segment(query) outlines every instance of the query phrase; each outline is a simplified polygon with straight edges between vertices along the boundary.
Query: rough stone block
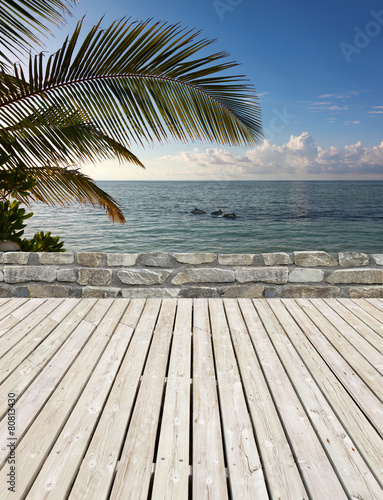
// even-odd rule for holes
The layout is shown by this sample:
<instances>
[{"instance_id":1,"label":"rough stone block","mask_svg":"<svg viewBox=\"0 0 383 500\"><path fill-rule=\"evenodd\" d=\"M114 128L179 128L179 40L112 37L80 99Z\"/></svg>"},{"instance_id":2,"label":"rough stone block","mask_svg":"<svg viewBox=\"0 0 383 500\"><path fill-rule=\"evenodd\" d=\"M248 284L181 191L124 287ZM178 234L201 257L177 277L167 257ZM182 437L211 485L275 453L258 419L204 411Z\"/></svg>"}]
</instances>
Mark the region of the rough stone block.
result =
<instances>
[{"instance_id":1,"label":"rough stone block","mask_svg":"<svg viewBox=\"0 0 383 500\"><path fill-rule=\"evenodd\" d=\"M8 298L17 297L16 291L11 287L4 286L0 286L0 298Z\"/></svg>"},{"instance_id":2,"label":"rough stone block","mask_svg":"<svg viewBox=\"0 0 383 500\"><path fill-rule=\"evenodd\" d=\"M373 286L369 287L355 287L351 288L351 287L346 290L348 297L353 298L383 298L383 287L381 286Z\"/></svg>"},{"instance_id":3,"label":"rough stone block","mask_svg":"<svg viewBox=\"0 0 383 500\"><path fill-rule=\"evenodd\" d=\"M63 265L70 264L74 263L74 253L70 252L43 252L38 254L40 264Z\"/></svg>"},{"instance_id":4,"label":"rough stone block","mask_svg":"<svg viewBox=\"0 0 383 500\"><path fill-rule=\"evenodd\" d=\"M167 253L158 252L156 253L151 253L141 254L138 259L138 264L151 267L173 267L173 262L171 256Z\"/></svg>"},{"instance_id":5,"label":"rough stone block","mask_svg":"<svg viewBox=\"0 0 383 500\"><path fill-rule=\"evenodd\" d=\"M17 297L24 298L28 298L30 295L29 288L26 286L19 286L14 289L16 293Z\"/></svg>"},{"instance_id":6,"label":"rough stone block","mask_svg":"<svg viewBox=\"0 0 383 500\"><path fill-rule=\"evenodd\" d=\"M296 266L307 267L330 266L338 266L338 261L336 260L327 253L322 251L299 251L294 253L294 258Z\"/></svg>"},{"instance_id":7,"label":"rough stone block","mask_svg":"<svg viewBox=\"0 0 383 500\"><path fill-rule=\"evenodd\" d=\"M58 269L57 272L57 281L71 282L75 282L77 279L77 270L70 268L68 269Z\"/></svg>"},{"instance_id":8,"label":"rough stone block","mask_svg":"<svg viewBox=\"0 0 383 500\"><path fill-rule=\"evenodd\" d=\"M143 269L132 269L130 270L123 270L118 272L117 275L121 282L131 285L148 285L159 284L163 283L166 279L172 272L169 270L158 270L158 271Z\"/></svg>"},{"instance_id":9,"label":"rough stone block","mask_svg":"<svg viewBox=\"0 0 383 500\"><path fill-rule=\"evenodd\" d=\"M105 253L91 252L80 252L78 253L77 254L77 263L82 266L91 267L99 267L102 262L103 259L106 254Z\"/></svg>"},{"instance_id":10,"label":"rough stone block","mask_svg":"<svg viewBox=\"0 0 383 500\"><path fill-rule=\"evenodd\" d=\"M383 270L367 268L357 269L337 270L328 276L326 280L328 283L337 284L383 284Z\"/></svg>"},{"instance_id":11,"label":"rough stone block","mask_svg":"<svg viewBox=\"0 0 383 500\"><path fill-rule=\"evenodd\" d=\"M122 292L122 297L127 298L174 298L179 296L180 288L150 288L146 287L142 288L136 287L130 287L128 288L123 288L121 292Z\"/></svg>"},{"instance_id":12,"label":"rough stone block","mask_svg":"<svg viewBox=\"0 0 383 500\"><path fill-rule=\"evenodd\" d=\"M236 276L236 280L240 283L251 282L262 282L267 283L282 284L287 283L288 277L288 269L285 267L257 267L253 268L237 268L235 271Z\"/></svg>"},{"instance_id":13,"label":"rough stone block","mask_svg":"<svg viewBox=\"0 0 383 500\"><path fill-rule=\"evenodd\" d=\"M226 290L223 295L224 298L263 298L264 286L256 285L241 285L237 286L235 285L233 286L229 286Z\"/></svg>"},{"instance_id":14,"label":"rough stone block","mask_svg":"<svg viewBox=\"0 0 383 500\"><path fill-rule=\"evenodd\" d=\"M28 252L8 252L3 255L3 263L6 264L13 264L24 265L28 264L28 261L30 253Z\"/></svg>"},{"instance_id":15,"label":"rough stone block","mask_svg":"<svg viewBox=\"0 0 383 500\"><path fill-rule=\"evenodd\" d=\"M252 254L219 254L218 257L218 264L228 266L249 266L253 264L253 259L254 255Z\"/></svg>"},{"instance_id":16,"label":"rough stone block","mask_svg":"<svg viewBox=\"0 0 383 500\"><path fill-rule=\"evenodd\" d=\"M188 288L181 289L180 292L179 296L183 298L216 298L220 295L219 294L216 288L210 287L186 287Z\"/></svg>"},{"instance_id":17,"label":"rough stone block","mask_svg":"<svg viewBox=\"0 0 383 500\"><path fill-rule=\"evenodd\" d=\"M340 296L340 287L324 286L295 285L288 286L282 287L276 291L275 297L284 298L332 298Z\"/></svg>"},{"instance_id":18,"label":"rough stone block","mask_svg":"<svg viewBox=\"0 0 383 500\"><path fill-rule=\"evenodd\" d=\"M1 252L16 252L20 251L20 245L16 242L8 240L0 240L0 248Z\"/></svg>"},{"instance_id":19,"label":"rough stone block","mask_svg":"<svg viewBox=\"0 0 383 500\"><path fill-rule=\"evenodd\" d=\"M87 298L115 298L119 295L120 289L118 288L104 287L106 288L99 287L87 286L82 289L82 297Z\"/></svg>"},{"instance_id":20,"label":"rough stone block","mask_svg":"<svg viewBox=\"0 0 383 500\"><path fill-rule=\"evenodd\" d=\"M103 286L109 285L111 283L112 275L112 270L108 269L79 268L78 273L78 277L77 281L80 285Z\"/></svg>"},{"instance_id":21,"label":"rough stone block","mask_svg":"<svg viewBox=\"0 0 383 500\"><path fill-rule=\"evenodd\" d=\"M107 254L107 265L113 267L113 266L118 267L128 267L133 266L136 262L139 255L140 254Z\"/></svg>"},{"instance_id":22,"label":"rough stone block","mask_svg":"<svg viewBox=\"0 0 383 500\"><path fill-rule=\"evenodd\" d=\"M216 268L192 268L190 269L186 269L178 273L172 280L172 285L180 285L186 283L218 283L235 282L235 272L231 270L222 269Z\"/></svg>"},{"instance_id":23,"label":"rough stone block","mask_svg":"<svg viewBox=\"0 0 383 500\"><path fill-rule=\"evenodd\" d=\"M4 275L2 269L0 272L0 282L4 281Z\"/></svg>"},{"instance_id":24,"label":"rough stone block","mask_svg":"<svg viewBox=\"0 0 383 500\"><path fill-rule=\"evenodd\" d=\"M341 252L338 254L339 258L339 265L343 267L354 267L365 266L369 264L369 256L363 253L353 252Z\"/></svg>"},{"instance_id":25,"label":"rough stone block","mask_svg":"<svg viewBox=\"0 0 383 500\"><path fill-rule=\"evenodd\" d=\"M376 265L383 266L383 254L373 254L371 255Z\"/></svg>"},{"instance_id":26,"label":"rough stone block","mask_svg":"<svg viewBox=\"0 0 383 500\"><path fill-rule=\"evenodd\" d=\"M206 263L211 263L215 261L217 257L217 254L211 253L175 253L171 255L176 259L178 263L194 265L198 265Z\"/></svg>"},{"instance_id":27,"label":"rough stone block","mask_svg":"<svg viewBox=\"0 0 383 500\"><path fill-rule=\"evenodd\" d=\"M11 266L4 268L4 278L7 283L19 283L31 281L37 281L52 282L56 280L57 268L48 266L27 266L23 267L15 266Z\"/></svg>"},{"instance_id":28,"label":"rough stone block","mask_svg":"<svg viewBox=\"0 0 383 500\"><path fill-rule=\"evenodd\" d=\"M33 284L28 286L29 294L30 298L42 298L51 297L64 298L69 297L68 289L62 285L35 285Z\"/></svg>"},{"instance_id":29,"label":"rough stone block","mask_svg":"<svg viewBox=\"0 0 383 500\"><path fill-rule=\"evenodd\" d=\"M293 264L293 260L292 259L288 253L280 252L276 252L274 253L266 253L262 254L263 260L265 265L267 266L282 265L286 265Z\"/></svg>"},{"instance_id":30,"label":"rough stone block","mask_svg":"<svg viewBox=\"0 0 383 500\"><path fill-rule=\"evenodd\" d=\"M295 268L290 272L288 282L321 282L324 277L324 271L317 269L311 269L305 268L303 269L299 268Z\"/></svg>"}]
</instances>

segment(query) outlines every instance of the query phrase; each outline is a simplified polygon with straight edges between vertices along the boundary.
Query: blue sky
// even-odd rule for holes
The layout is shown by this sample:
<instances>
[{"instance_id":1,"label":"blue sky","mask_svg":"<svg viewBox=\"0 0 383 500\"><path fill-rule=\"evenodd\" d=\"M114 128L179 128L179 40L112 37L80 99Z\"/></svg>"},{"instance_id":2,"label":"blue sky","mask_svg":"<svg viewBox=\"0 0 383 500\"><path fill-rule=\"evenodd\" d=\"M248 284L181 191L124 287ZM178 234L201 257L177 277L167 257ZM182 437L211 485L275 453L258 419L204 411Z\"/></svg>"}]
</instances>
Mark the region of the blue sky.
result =
<instances>
[{"instance_id":1,"label":"blue sky","mask_svg":"<svg viewBox=\"0 0 383 500\"><path fill-rule=\"evenodd\" d=\"M202 37L218 39L213 46L214 51L225 50L231 54L231 59L240 62L239 72L245 74L254 85L260 100L265 137L265 143L256 148L223 147L212 144L170 144L163 146L131 147L147 167L146 171L131 165L119 166L113 161L94 167L86 166L85 171L97 179L320 179L383 179L383 5L381 1L339 0L316 2L309 0L271 0L267 1L241 0L141 0L137 2L122 0L81 0L73 10L73 18L58 33L55 40L47 42L47 50L54 51L77 21L85 14L88 28L104 16L104 26L126 15L139 20L151 18L202 30Z\"/></svg>"}]
</instances>

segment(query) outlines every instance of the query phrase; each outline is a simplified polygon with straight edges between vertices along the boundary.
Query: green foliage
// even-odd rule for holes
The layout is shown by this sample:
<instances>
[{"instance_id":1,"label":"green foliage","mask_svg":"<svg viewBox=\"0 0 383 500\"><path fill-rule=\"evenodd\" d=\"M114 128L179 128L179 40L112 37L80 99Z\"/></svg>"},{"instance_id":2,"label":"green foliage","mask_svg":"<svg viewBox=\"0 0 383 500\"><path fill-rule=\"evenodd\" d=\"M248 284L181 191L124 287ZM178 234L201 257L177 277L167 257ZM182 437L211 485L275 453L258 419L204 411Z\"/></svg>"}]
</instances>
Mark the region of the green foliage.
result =
<instances>
[{"instance_id":1,"label":"green foliage","mask_svg":"<svg viewBox=\"0 0 383 500\"><path fill-rule=\"evenodd\" d=\"M5 201L0 201L0 240L10 240L19 242L20 239L24 232L23 228L27 225L22 222L31 217L34 213L26 213L25 209L20 207L20 202L7 200Z\"/></svg>"},{"instance_id":2,"label":"green foliage","mask_svg":"<svg viewBox=\"0 0 383 500\"><path fill-rule=\"evenodd\" d=\"M21 247L21 251L32 252L63 252L67 251L63 248L64 241L59 241L59 236L53 237L49 231L45 235L42 231L35 234L32 239L28 240L24 238L23 240L19 241Z\"/></svg>"},{"instance_id":3,"label":"green foliage","mask_svg":"<svg viewBox=\"0 0 383 500\"><path fill-rule=\"evenodd\" d=\"M10 196L15 197L28 198L30 195L30 191L35 187L37 183L37 179L31 174L27 171L23 170L19 168L0 169L0 192L3 198ZM1 158L0 161L1 164Z\"/></svg>"}]
</instances>

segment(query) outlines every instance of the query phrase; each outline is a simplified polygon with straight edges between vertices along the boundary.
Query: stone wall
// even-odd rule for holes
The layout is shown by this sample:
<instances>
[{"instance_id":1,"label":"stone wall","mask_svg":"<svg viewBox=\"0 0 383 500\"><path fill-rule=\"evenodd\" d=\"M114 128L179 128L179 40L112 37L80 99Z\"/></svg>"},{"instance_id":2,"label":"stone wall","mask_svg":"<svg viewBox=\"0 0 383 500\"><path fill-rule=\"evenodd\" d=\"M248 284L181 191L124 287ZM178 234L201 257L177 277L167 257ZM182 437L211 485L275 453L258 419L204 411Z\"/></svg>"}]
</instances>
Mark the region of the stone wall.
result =
<instances>
[{"instance_id":1,"label":"stone wall","mask_svg":"<svg viewBox=\"0 0 383 500\"><path fill-rule=\"evenodd\" d=\"M0 253L0 297L200 297L232 297L264 298L279 297L353 297L383 297L383 254L368 255L363 253L345 252L334 254L318 251L303 251L290 253L242 254L187 253L111 254L101 253L38 253L12 252Z\"/></svg>"}]
</instances>

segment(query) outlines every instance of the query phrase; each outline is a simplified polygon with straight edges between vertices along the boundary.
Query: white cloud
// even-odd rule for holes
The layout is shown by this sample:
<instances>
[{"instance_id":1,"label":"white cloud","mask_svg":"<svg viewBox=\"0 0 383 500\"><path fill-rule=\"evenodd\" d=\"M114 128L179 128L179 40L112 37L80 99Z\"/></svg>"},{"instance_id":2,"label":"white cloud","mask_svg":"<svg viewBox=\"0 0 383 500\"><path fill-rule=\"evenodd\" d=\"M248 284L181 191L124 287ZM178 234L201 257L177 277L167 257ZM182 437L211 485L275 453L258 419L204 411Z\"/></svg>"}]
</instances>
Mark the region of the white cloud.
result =
<instances>
[{"instance_id":1,"label":"white cloud","mask_svg":"<svg viewBox=\"0 0 383 500\"><path fill-rule=\"evenodd\" d=\"M267 91L259 93L258 92L258 97L262 97L267 95L270 93Z\"/></svg>"},{"instance_id":2,"label":"white cloud","mask_svg":"<svg viewBox=\"0 0 383 500\"><path fill-rule=\"evenodd\" d=\"M324 94L317 97L320 99L327 98L340 99L342 100L347 99L360 94L362 92L358 91L347 91L342 94L333 93L331 94Z\"/></svg>"},{"instance_id":3,"label":"white cloud","mask_svg":"<svg viewBox=\"0 0 383 500\"><path fill-rule=\"evenodd\" d=\"M374 111L368 111L369 114L383 114L383 111L378 111L372 110Z\"/></svg>"},{"instance_id":4,"label":"white cloud","mask_svg":"<svg viewBox=\"0 0 383 500\"><path fill-rule=\"evenodd\" d=\"M358 120L348 120L344 122L345 125L354 124L360 124L360 121Z\"/></svg>"},{"instance_id":5,"label":"white cloud","mask_svg":"<svg viewBox=\"0 0 383 500\"><path fill-rule=\"evenodd\" d=\"M360 141L353 145L347 145L342 148L334 147L324 148L317 146L312 136L307 131L298 136L291 136L288 142L280 146L273 144L266 140L263 144L253 149L248 150L245 154L236 156L231 152L218 148L210 148L203 152L196 149L161 158L167 161L167 165L178 164L178 176L191 175L195 178L208 179L243 179L260 178L264 176L281 179L292 178L383 178L383 143L372 148L363 147Z\"/></svg>"}]
</instances>

